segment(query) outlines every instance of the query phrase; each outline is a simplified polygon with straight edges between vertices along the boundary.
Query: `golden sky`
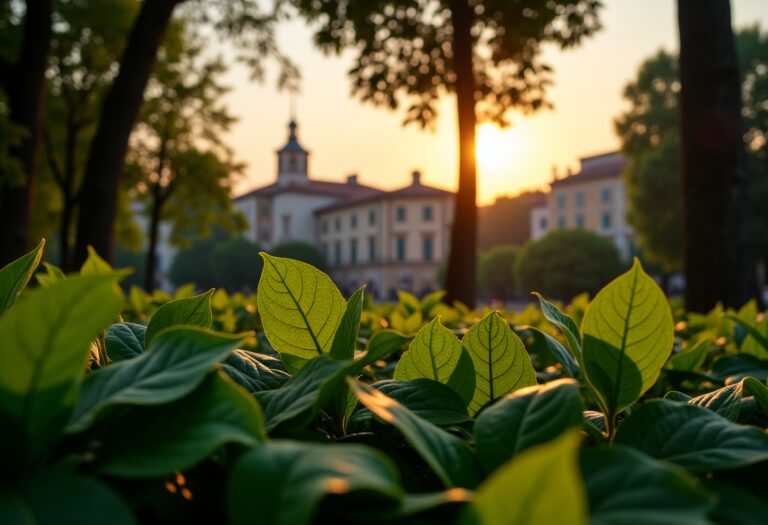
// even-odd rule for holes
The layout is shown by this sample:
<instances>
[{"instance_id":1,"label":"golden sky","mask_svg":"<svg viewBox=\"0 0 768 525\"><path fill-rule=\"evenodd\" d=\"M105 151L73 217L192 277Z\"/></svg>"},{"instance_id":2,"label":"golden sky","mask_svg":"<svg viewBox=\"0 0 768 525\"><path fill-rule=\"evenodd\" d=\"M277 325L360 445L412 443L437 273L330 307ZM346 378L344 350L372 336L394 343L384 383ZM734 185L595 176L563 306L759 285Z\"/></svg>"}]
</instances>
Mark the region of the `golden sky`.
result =
<instances>
[{"instance_id":1,"label":"golden sky","mask_svg":"<svg viewBox=\"0 0 768 525\"><path fill-rule=\"evenodd\" d=\"M611 150L620 146L613 132L613 118L623 110L622 89L634 76L640 63L660 48L677 49L675 0L604 0L603 30L577 49L564 52L547 48L546 57L554 69L555 86L548 93L556 108L527 116L512 114L513 126L504 130L485 124L478 129L479 204L489 204L499 195L512 195L528 189L544 189L552 178L553 167L578 169L578 157ZM346 72L352 63L351 56L327 58L312 47L310 31L299 21L278 28L278 41L282 50L299 65L302 75L302 91L296 103L300 142L311 151L310 175L316 178L341 181L350 173L358 173L360 182L388 189L408 184L411 170L421 169L424 182L455 190L457 175L455 99L444 98L435 132L423 131L416 126L401 127L403 113L366 105L350 97L350 85ZM243 66L233 66L225 81L234 88L226 99L231 111L240 118L228 137L239 159L247 163L246 175L238 183L236 193L272 182L277 172L274 151L284 143L290 104L288 94L276 91L273 77L261 84L250 81L248 72ZM731 0L735 27L758 22L768 31L768 0Z\"/></svg>"}]
</instances>

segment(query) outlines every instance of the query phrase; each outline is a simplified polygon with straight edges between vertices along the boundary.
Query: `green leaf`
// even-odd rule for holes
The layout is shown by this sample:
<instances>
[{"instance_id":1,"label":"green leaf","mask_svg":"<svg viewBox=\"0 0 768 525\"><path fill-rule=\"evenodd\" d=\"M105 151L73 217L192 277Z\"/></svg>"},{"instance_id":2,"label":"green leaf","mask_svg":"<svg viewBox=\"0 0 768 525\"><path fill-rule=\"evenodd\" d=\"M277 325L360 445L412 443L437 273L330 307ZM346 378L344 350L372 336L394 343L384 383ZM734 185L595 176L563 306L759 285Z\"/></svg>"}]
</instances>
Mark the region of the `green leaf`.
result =
<instances>
[{"instance_id":1,"label":"green leaf","mask_svg":"<svg viewBox=\"0 0 768 525\"><path fill-rule=\"evenodd\" d=\"M42 263L46 270L45 274L39 272L35 276L39 285L42 287L47 287L66 279L64 272L59 268L47 262Z\"/></svg>"},{"instance_id":2,"label":"green leaf","mask_svg":"<svg viewBox=\"0 0 768 525\"><path fill-rule=\"evenodd\" d=\"M154 338L163 330L170 327L180 325L186 325L209 328L212 322L212 314L210 300L214 290L210 289L206 292L196 296L170 301L158 308L149 320L146 330L144 342L144 347L150 350Z\"/></svg>"},{"instance_id":3,"label":"green leaf","mask_svg":"<svg viewBox=\"0 0 768 525\"><path fill-rule=\"evenodd\" d=\"M747 354L751 353L759 359L764 359L768 358L768 337L760 331L760 328L749 323L737 316L733 315L725 316L738 324L741 328L745 330L748 334L759 346L761 350L754 349L756 350Z\"/></svg>"},{"instance_id":4,"label":"green leaf","mask_svg":"<svg viewBox=\"0 0 768 525\"><path fill-rule=\"evenodd\" d=\"M630 448L619 446L608 448L588 448L581 451L580 464L586 487L591 514L590 525L659 525L663 524L690 525L706 525L710 523L707 517L711 504L709 496L685 470L653 459Z\"/></svg>"},{"instance_id":5,"label":"green leaf","mask_svg":"<svg viewBox=\"0 0 768 525\"><path fill-rule=\"evenodd\" d=\"M459 487L472 488L479 482L479 465L475 455L465 442L421 418L393 399L363 383L349 379L348 383L358 398L359 402L384 421L396 427L431 468L446 487Z\"/></svg>"},{"instance_id":6,"label":"green leaf","mask_svg":"<svg viewBox=\"0 0 768 525\"><path fill-rule=\"evenodd\" d=\"M455 389L467 405L472 401L475 388L475 373L471 358L463 348L458 338L448 329L441 324L439 318L436 318L422 327L411 343L408 351L403 354L395 369L393 379L400 381L407 381L420 378L430 379L447 385Z\"/></svg>"},{"instance_id":7,"label":"green leaf","mask_svg":"<svg viewBox=\"0 0 768 525\"><path fill-rule=\"evenodd\" d=\"M753 377L748 377L743 380L743 388L754 397L756 403L762 410L765 415L768 415L768 387Z\"/></svg>"},{"instance_id":8,"label":"green leaf","mask_svg":"<svg viewBox=\"0 0 768 525\"><path fill-rule=\"evenodd\" d=\"M688 404L702 407L711 410L732 421L738 421L743 391L743 382L738 382L706 393L688 400Z\"/></svg>"},{"instance_id":9,"label":"green leaf","mask_svg":"<svg viewBox=\"0 0 768 525\"><path fill-rule=\"evenodd\" d=\"M538 298L542 312L545 318L559 330L567 339L571 348L571 351L579 362L581 362L582 350L582 342L579 329L574 320L552 303L546 300L538 293L532 293Z\"/></svg>"},{"instance_id":10,"label":"green leaf","mask_svg":"<svg viewBox=\"0 0 768 525\"><path fill-rule=\"evenodd\" d=\"M691 372L700 368L703 364L711 347L711 343L709 339L703 339L690 348L671 356L668 362L669 367L674 370Z\"/></svg>"},{"instance_id":11,"label":"green leaf","mask_svg":"<svg viewBox=\"0 0 768 525\"><path fill-rule=\"evenodd\" d=\"M42 257L45 240L40 241L37 247L30 252L0 269L0 318L4 315L6 311L10 309L27 284L34 273Z\"/></svg>"},{"instance_id":12,"label":"green leaf","mask_svg":"<svg viewBox=\"0 0 768 525\"><path fill-rule=\"evenodd\" d=\"M587 508L583 485L577 466L577 449L580 438L578 432L572 431L549 443L531 448L502 466L478 488L473 506L482 525L551 525L555 524L584 525L587 521Z\"/></svg>"},{"instance_id":13,"label":"green leaf","mask_svg":"<svg viewBox=\"0 0 768 525\"><path fill-rule=\"evenodd\" d=\"M0 464L28 461L43 455L56 441L74 403L78 384L85 368L91 341L117 317L121 302L114 275L99 275L72 278L49 287L32 291L0 319L0 348L3 356L0 368L0 420L3 430L0 434L0 444L5 452Z\"/></svg>"},{"instance_id":14,"label":"green leaf","mask_svg":"<svg viewBox=\"0 0 768 525\"><path fill-rule=\"evenodd\" d=\"M755 427L735 424L712 411L699 407L666 400L651 400L632 412L620 425L613 443L634 447L653 457L677 464L694 473L703 473L711 470L730 469L768 459L768 435Z\"/></svg>"},{"instance_id":15,"label":"green leaf","mask_svg":"<svg viewBox=\"0 0 768 525\"><path fill-rule=\"evenodd\" d=\"M87 248L88 255L86 260L80 270L80 275L109 274L115 273L114 269L104 259L99 256L93 247L89 245Z\"/></svg>"},{"instance_id":16,"label":"green leaf","mask_svg":"<svg viewBox=\"0 0 768 525\"><path fill-rule=\"evenodd\" d=\"M365 498L373 515L378 514L381 506L391 507L403 498L396 469L386 457L373 449L361 445L349 444L322 445L288 441L274 441L255 448L238 460L231 472L228 493L229 516L236 525L302 525L321 521L316 516L324 501L337 505L342 509L358 495Z\"/></svg>"},{"instance_id":17,"label":"green leaf","mask_svg":"<svg viewBox=\"0 0 768 525\"><path fill-rule=\"evenodd\" d=\"M107 354L111 361L115 362L133 358L144 353L144 342L146 327L135 323L125 322L111 325L107 330L104 339Z\"/></svg>"},{"instance_id":18,"label":"green leaf","mask_svg":"<svg viewBox=\"0 0 768 525\"><path fill-rule=\"evenodd\" d=\"M364 295L364 287L357 289L347 303L345 311L336 330L329 354L336 359L352 359L354 356L360 324Z\"/></svg>"},{"instance_id":19,"label":"green leaf","mask_svg":"<svg viewBox=\"0 0 768 525\"><path fill-rule=\"evenodd\" d=\"M376 332L369 340L364 354L358 360L360 370L364 367L386 358L393 353L403 347L410 338L403 334L394 330L387 329Z\"/></svg>"},{"instance_id":20,"label":"green leaf","mask_svg":"<svg viewBox=\"0 0 768 525\"><path fill-rule=\"evenodd\" d=\"M222 364L222 369L235 381L251 393L276 389L282 386L291 376L285 370L280 360L263 354L237 349Z\"/></svg>"},{"instance_id":21,"label":"green leaf","mask_svg":"<svg viewBox=\"0 0 768 525\"><path fill-rule=\"evenodd\" d=\"M584 337L583 359L585 375L610 423L618 412L634 402L655 383L672 350L674 335L674 322L666 297L655 281L644 272L639 262L636 258L634 265L628 272L617 278L601 290L586 310L582 326Z\"/></svg>"},{"instance_id":22,"label":"green leaf","mask_svg":"<svg viewBox=\"0 0 768 525\"><path fill-rule=\"evenodd\" d=\"M86 380L68 426L68 432L76 432L89 428L103 410L119 405L156 405L170 402L188 394L201 383L214 364L228 356L242 341L242 337L216 333L195 327L175 327L162 332L154 342L152 349L132 359L116 363L93 373Z\"/></svg>"},{"instance_id":23,"label":"green leaf","mask_svg":"<svg viewBox=\"0 0 768 525\"><path fill-rule=\"evenodd\" d=\"M310 359L330 351L336 331L346 307L344 299L329 277L310 265L294 260L276 257L263 253L264 267L258 286L257 301L264 330L270 343L281 355L288 370L295 374Z\"/></svg>"},{"instance_id":24,"label":"green leaf","mask_svg":"<svg viewBox=\"0 0 768 525\"><path fill-rule=\"evenodd\" d=\"M519 453L533 446L547 442L559 436L570 428L582 426L583 418L578 382L568 379L562 379L545 384L525 388L508 395L483 411L477 419L475 426L475 436L477 453L483 467L488 474Z\"/></svg>"},{"instance_id":25,"label":"green leaf","mask_svg":"<svg viewBox=\"0 0 768 525\"><path fill-rule=\"evenodd\" d=\"M249 447L254 446L264 439L260 408L252 397L220 372L213 372L191 394L174 402L162 405L146 407L136 407L108 426L97 467L100 472L117 477L138 478L159 477L194 466L224 444L237 443Z\"/></svg>"},{"instance_id":26,"label":"green leaf","mask_svg":"<svg viewBox=\"0 0 768 525\"><path fill-rule=\"evenodd\" d=\"M712 483L707 486L718 496L715 507L710 513L711 522L722 525L765 525L768 521L768 503L765 498L757 495L735 486L723 483Z\"/></svg>"},{"instance_id":27,"label":"green leaf","mask_svg":"<svg viewBox=\"0 0 768 525\"><path fill-rule=\"evenodd\" d=\"M50 472L25 480L21 485L0 487L0 523L11 525L58 525L67 524L100 525L107 523L111 525L132 525L137 523L128 505L121 500L106 486L94 479L61 472L57 473Z\"/></svg>"},{"instance_id":28,"label":"green leaf","mask_svg":"<svg viewBox=\"0 0 768 525\"><path fill-rule=\"evenodd\" d=\"M743 354L739 355L726 355L721 357L713 363L712 371L712 375L717 379L729 384L740 381L747 377L754 377L762 381L768 380L768 361L760 360L751 355Z\"/></svg>"},{"instance_id":29,"label":"green leaf","mask_svg":"<svg viewBox=\"0 0 768 525\"><path fill-rule=\"evenodd\" d=\"M475 391L469 407L470 413L476 413L489 402L517 389L536 384L536 376L529 356L522 342L505 321L495 312L491 312L469 329L462 341L463 347L467 349L474 364L476 379Z\"/></svg>"},{"instance_id":30,"label":"green leaf","mask_svg":"<svg viewBox=\"0 0 768 525\"><path fill-rule=\"evenodd\" d=\"M580 368L578 363L571 352L556 338L537 328L531 326L525 328L532 336L534 340L534 345L543 345L546 349L563 367L565 373L572 377L578 378L580 374Z\"/></svg>"}]
</instances>

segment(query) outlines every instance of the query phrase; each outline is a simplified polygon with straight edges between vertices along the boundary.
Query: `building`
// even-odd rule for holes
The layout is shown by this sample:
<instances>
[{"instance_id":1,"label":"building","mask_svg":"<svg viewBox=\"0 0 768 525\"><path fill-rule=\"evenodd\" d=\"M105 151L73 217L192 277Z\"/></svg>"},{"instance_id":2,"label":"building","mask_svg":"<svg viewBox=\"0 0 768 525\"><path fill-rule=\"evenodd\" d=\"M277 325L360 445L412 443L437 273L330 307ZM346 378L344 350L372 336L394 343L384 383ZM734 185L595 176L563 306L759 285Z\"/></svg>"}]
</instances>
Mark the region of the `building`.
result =
<instances>
[{"instance_id":1,"label":"building","mask_svg":"<svg viewBox=\"0 0 768 525\"><path fill-rule=\"evenodd\" d=\"M385 191L359 183L356 175L350 175L344 183L318 180L309 175L309 152L298 142L296 121L290 120L288 142L276 152L278 159L277 177L274 183L251 191L234 199L234 208L243 213L250 225L244 236L268 249L284 241L298 240L317 245L325 255L331 277L347 292L363 284L379 298L393 296L398 288L420 293L439 288L437 281L438 268L447 260L450 233L453 215L454 193L423 184L419 172L413 172L410 185L394 191Z\"/></svg>"},{"instance_id":2,"label":"building","mask_svg":"<svg viewBox=\"0 0 768 525\"><path fill-rule=\"evenodd\" d=\"M553 181L545 203L531 209L531 238L535 240L554 229L583 228L607 237L613 241L623 258L628 259L634 254L633 232L626 222L626 198L622 172L626 163L625 159L617 152L580 158L580 172Z\"/></svg>"},{"instance_id":3,"label":"building","mask_svg":"<svg viewBox=\"0 0 768 525\"><path fill-rule=\"evenodd\" d=\"M495 246L507 244L522 245L529 240L533 226L530 222L533 218L530 209L543 205L546 201L546 194L540 191L524 192L512 197L506 196L498 197L493 204L478 208L478 249L486 250Z\"/></svg>"}]
</instances>

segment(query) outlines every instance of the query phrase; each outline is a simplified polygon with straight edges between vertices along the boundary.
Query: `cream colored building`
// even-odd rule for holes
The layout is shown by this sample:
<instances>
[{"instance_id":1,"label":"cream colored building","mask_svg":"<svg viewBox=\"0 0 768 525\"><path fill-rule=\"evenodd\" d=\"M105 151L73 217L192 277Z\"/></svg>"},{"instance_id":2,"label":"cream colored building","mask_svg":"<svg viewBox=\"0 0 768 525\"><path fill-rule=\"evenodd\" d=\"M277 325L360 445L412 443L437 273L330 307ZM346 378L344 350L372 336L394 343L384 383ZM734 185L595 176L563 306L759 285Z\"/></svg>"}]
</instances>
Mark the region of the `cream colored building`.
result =
<instances>
[{"instance_id":1,"label":"cream colored building","mask_svg":"<svg viewBox=\"0 0 768 525\"><path fill-rule=\"evenodd\" d=\"M629 259L635 252L631 227L626 222L626 201L625 186L621 175L626 162L616 151L604 154L580 158L580 172L552 181L545 206L533 208L531 212L531 238L536 240L554 229L568 229L581 228L592 231L611 239L624 259Z\"/></svg>"},{"instance_id":2,"label":"cream colored building","mask_svg":"<svg viewBox=\"0 0 768 525\"><path fill-rule=\"evenodd\" d=\"M328 262L332 278L348 292L364 284L377 298L393 298L397 290L402 289L421 294L438 289L437 270L447 260L454 209L454 193L422 184L420 172L413 172L410 186L393 191L362 198L347 200L316 210L319 244Z\"/></svg>"}]
</instances>

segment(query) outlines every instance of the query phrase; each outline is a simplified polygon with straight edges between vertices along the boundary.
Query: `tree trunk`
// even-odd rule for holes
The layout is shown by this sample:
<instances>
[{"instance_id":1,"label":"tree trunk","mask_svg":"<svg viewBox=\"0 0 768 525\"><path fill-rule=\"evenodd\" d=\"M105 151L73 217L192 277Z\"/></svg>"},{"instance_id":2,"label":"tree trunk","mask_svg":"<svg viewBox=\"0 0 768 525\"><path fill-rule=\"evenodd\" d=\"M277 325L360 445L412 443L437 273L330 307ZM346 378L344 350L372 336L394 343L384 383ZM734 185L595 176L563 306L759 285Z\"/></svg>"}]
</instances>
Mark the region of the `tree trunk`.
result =
<instances>
[{"instance_id":1,"label":"tree trunk","mask_svg":"<svg viewBox=\"0 0 768 525\"><path fill-rule=\"evenodd\" d=\"M50 42L52 9L50 0L27 0L21 48L16 61L12 66L5 64L2 82L7 93L10 122L23 128L26 132L20 143L10 149L10 156L19 160L23 174L23 184L19 186L0 186L0 263L0 267L24 254L30 242L29 238L36 179L45 90L45 73Z\"/></svg>"},{"instance_id":2,"label":"tree trunk","mask_svg":"<svg viewBox=\"0 0 768 525\"><path fill-rule=\"evenodd\" d=\"M678 18L680 37L680 74L681 84L680 107L681 167L684 201L684 267L686 278L685 302L690 311L707 312L720 300L727 306L738 307L756 295L756 271L753 254L749 183L741 113L741 86L728 0L678 0Z\"/></svg>"},{"instance_id":3,"label":"tree trunk","mask_svg":"<svg viewBox=\"0 0 768 525\"><path fill-rule=\"evenodd\" d=\"M475 86L473 67L473 42L471 34L473 19L472 9L466 0L451 0L451 6L453 33L453 55L456 78L456 89L459 141L459 183L455 203L455 209L449 256L446 274L446 301L458 300L470 307L475 306L476 294L476 247L477 229L475 144L476 120L474 92Z\"/></svg>"},{"instance_id":4,"label":"tree trunk","mask_svg":"<svg viewBox=\"0 0 768 525\"><path fill-rule=\"evenodd\" d=\"M159 226L163 202L162 189L159 181L153 185L152 208L149 223L149 241L146 258L145 269L145 290L149 293L153 293L155 287L156 255L159 233Z\"/></svg>"},{"instance_id":5,"label":"tree trunk","mask_svg":"<svg viewBox=\"0 0 768 525\"><path fill-rule=\"evenodd\" d=\"M130 135L142 103L144 90L151 74L157 52L178 0L145 0L132 28L121 60L119 73L105 96L95 136L92 140L80 194L81 198L77 229L74 263L78 265L85 261L87 254L87 246L92 245L101 256L112 262L114 243L114 226L121 173Z\"/></svg>"},{"instance_id":6,"label":"tree trunk","mask_svg":"<svg viewBox=\"0 0 768 525\"><path fill-rule=\"evenodd\" d=\"M65 162L62 184L63 207L60 226L60 266L63 271L68 272L72 270L70 262L70 248L71 230L73 215L77 197L74 187L75 177L75 159L77 143L77 137L79 133L79 126L70 118L67 126L65 144Z\"/></svg>"}]
</instances>

